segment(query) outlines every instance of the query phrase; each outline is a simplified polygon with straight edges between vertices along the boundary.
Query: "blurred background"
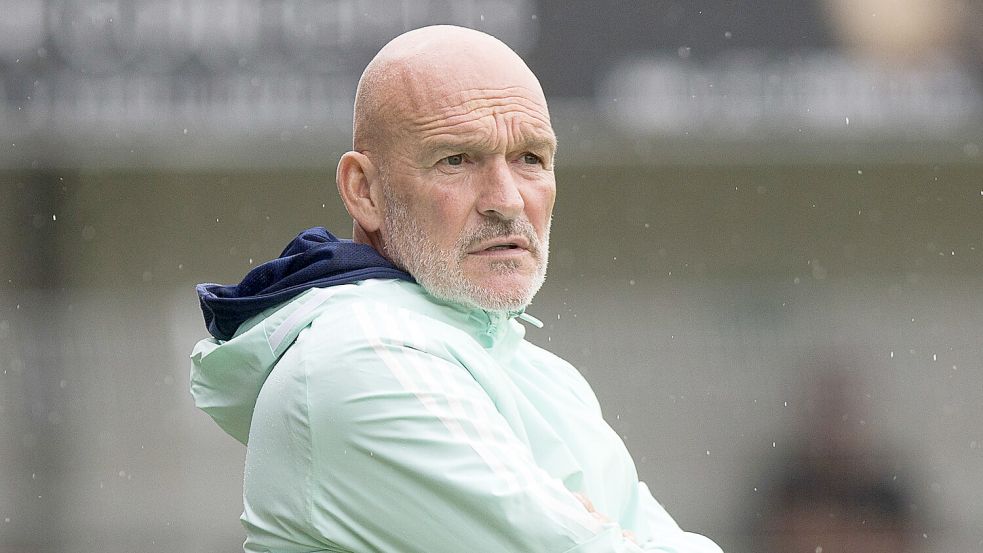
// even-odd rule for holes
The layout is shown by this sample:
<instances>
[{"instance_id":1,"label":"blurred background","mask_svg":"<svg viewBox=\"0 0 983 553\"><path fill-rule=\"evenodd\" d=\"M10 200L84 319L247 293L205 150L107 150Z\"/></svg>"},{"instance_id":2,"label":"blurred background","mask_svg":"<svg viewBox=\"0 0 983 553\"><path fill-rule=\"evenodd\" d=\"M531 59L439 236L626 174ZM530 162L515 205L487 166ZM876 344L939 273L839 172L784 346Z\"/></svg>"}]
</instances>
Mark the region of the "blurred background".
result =
<instances>
[{"instance_id":1,"label":"blurred background","mask_svg":"<svg viewBox=\"0 0 983 553\"><path fill-rule=\"evenodd\" d=\"M974 552L983 550L983 45L983 6L975 0L660 0L631 2L463 0L0 0L0 553L241 551L241 484L244 449L194 408L188 391L189 351L205 334L192 285L199 282L236 283L252 266L275 256L298 231L319 224L348 237L351 226L334 189L335 162L350 143L351 105L358 74L377 49L402 31L440 21L492 32L522 54L545 86L560 144L550 278L529 311L547 323L528 337L574 363L594 386L609 422L624 438L644 479L683 527L711 535L727 552Z\"/></svg>"}]
</instances>

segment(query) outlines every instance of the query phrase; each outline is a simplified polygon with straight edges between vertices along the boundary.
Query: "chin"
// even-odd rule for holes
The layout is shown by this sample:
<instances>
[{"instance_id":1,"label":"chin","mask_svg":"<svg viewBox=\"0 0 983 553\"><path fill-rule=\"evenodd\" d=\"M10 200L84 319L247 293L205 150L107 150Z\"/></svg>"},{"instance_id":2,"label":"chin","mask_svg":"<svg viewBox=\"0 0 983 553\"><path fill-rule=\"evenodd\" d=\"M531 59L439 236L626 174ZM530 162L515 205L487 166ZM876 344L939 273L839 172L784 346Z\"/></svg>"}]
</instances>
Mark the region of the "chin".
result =
<instances>
[{"instance_id":1,"label":"chin","mask_svg":"<svg viewBox=\"0 0 983 553\"><path fill-rule=\"evenodd\" d=\"M471 299L474 304L483 309L491 311L512 311L524 309L531 301L533 297L539 289L543 280L535 275L496 275L485 278L475 283Z\"/></svg>"}]
</instances>

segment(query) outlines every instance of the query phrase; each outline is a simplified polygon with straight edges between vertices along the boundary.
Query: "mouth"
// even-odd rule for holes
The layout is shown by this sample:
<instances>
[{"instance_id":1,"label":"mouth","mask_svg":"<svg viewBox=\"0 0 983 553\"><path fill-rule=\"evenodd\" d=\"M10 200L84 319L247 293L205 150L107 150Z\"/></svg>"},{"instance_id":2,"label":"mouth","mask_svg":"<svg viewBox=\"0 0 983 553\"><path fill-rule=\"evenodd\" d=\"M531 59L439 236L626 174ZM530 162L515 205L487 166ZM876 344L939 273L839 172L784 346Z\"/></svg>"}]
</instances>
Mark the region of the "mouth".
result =
<instances>
[{"instance_id":1,"label":"mouth","mask_svg":"<svg viewBox=\"0 0 983 553\"><path fill-rule=\"evenodd\" d=\"M507 244L497 245L487 248L482 251L498 251L514 249L518 249L517 245L510 243Z\"/></svg>"},{"instance_id":2,"label":"mouth","mask_svg":"<svg viewBox=\"0 0 983 553\"><path fill-rule=\"evenodd\" d=\"M515 253L529 251L530 247L529 240L523 237L513 236L508 237L502 237L478 244L476 248L472 249L469 253L478 255L485 254Z\"/></svg>"}]
</instances>

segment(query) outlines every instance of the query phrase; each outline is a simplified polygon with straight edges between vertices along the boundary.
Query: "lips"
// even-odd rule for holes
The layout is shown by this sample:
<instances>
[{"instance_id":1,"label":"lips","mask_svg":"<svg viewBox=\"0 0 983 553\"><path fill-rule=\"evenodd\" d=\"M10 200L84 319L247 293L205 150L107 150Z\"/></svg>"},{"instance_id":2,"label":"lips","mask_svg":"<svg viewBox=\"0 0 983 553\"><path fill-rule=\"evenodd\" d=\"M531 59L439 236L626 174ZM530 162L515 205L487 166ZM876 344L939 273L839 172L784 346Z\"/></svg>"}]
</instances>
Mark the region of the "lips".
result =
<instances>
[{"instance_id":1,"label":"lips","mask_svg":"<svg viewBox=\"0 0 983 553\"><path fill-rule=\"evenodd\" d=\"M515 250L530 250L530 243L527 238L520 236L505 236L483 241L473 248L469 253L493 252Z\"/></svg>"}]
</instances>

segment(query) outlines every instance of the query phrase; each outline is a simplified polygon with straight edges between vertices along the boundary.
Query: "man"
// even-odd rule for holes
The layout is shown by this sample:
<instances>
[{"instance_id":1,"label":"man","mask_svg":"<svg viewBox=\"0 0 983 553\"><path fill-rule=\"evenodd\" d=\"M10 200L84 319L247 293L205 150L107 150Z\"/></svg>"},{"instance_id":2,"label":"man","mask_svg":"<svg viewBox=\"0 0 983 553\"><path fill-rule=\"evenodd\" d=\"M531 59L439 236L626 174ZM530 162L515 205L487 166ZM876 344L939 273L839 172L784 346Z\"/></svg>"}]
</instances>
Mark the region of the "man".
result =
<instances>
[{"instance_id":1,"label":"man","mask_svg":"<svg viewBox=\"0 0 983 553\"><path fill-rule=\"evenodd\" d=\"M541 85L519 57L500 41L473 30L438 25L409 32L388 43L365 69L355 97L354 150L343 155L336 171L339 192L354 221L354 242L339 241L319 228L302 233L277 259L255 269L237 286L199 285L199 295L212 338L199 343L193 354L192 391L198 404L232 435L248 445L244 481L246 551L443 552L719 552L705 537L682 532L640 481L624 445L602 418L593 392L572 366L525 341L521 319L538 324L523 311L544 281L555 187L553 164L556 143Z\"/></svg>"}]
</instances>

